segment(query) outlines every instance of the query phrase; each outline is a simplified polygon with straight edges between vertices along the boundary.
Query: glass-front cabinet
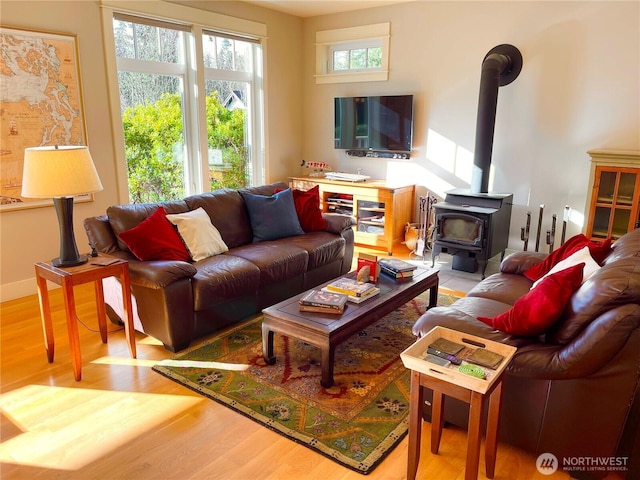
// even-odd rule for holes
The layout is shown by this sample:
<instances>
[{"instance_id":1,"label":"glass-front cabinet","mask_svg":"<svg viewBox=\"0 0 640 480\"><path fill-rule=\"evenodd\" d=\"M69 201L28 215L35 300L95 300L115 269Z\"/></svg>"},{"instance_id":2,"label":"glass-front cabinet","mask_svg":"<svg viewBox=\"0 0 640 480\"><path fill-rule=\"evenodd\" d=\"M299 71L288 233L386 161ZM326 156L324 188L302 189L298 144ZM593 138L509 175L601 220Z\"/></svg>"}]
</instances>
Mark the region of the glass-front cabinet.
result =
<instances>
[{"instance_id":1,"label":"glass-front cabinet","mask_svg":"<svg viewBox=\"0 0 640 480\"><path fill-rule=\"evenodd\" d=\"M615 160L615 156L608 161L593 165L592 178L591 198L586 233L587 237L596 240L601 240L611 237L614 241L629 231L640 227L640 155L635 162L622 162L623 166L617 166L604 163L611 163ZM598 155L592 155L595 161L599 159Z\"/></svg>"}]
</instances>

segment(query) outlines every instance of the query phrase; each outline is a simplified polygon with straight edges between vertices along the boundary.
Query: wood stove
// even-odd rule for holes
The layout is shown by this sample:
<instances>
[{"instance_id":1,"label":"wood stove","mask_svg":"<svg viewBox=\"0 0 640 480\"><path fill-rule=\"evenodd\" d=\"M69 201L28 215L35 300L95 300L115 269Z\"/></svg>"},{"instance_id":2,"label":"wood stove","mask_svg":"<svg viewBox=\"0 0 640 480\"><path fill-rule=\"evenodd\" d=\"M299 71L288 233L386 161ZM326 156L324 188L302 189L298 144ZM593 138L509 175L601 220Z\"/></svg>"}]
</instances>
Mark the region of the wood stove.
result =
<instances>
[{"instance_id":1,"label":"wood stove","mask_svg":"<svg viewBox=\"0 0 640 480\"><path fill-rule=\"evenodd\" d=\"M452 264L452 269L475 273L480 266L483 280L488 260L500 252L503 259L508 242L510 222L513 198L513 194L474 194L467 190L453 190L446 194L445 201L434 205L435 215L434 242L432 252L432 266L434 266L436 257L442 252L453 255Z\"/></svg>"},{"instance_id":2,"label":"wood stove","mask_svg":"<svg viewBox=\"0 0 640 480\"><path fill-rule=\"evenodd\" d=\"M488 193L488 187L494 134L498 92L500 86L508 85L516 79L522 68L522 56L515 46L503 44L495 47L487 53L482 64L480 88L476 128L476 137L474 157L474 167L470 190L454 190L447 193L444 202L435 204L435 227L433 236L432 267L441 251L453 255L452 269L473 272L477 272L479 263L484 280L487 260L501 252L503 258L508 243L513 194Z\"/></svg>"}]
</instances>

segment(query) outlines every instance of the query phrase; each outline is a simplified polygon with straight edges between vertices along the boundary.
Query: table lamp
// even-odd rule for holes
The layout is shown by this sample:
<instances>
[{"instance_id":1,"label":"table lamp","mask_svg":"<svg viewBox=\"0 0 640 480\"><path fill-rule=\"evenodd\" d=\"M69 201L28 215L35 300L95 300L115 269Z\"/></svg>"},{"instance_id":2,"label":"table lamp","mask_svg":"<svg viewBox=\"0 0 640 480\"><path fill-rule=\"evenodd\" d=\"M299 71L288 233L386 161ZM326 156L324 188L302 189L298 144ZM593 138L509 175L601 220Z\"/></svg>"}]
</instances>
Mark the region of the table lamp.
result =
<instances>
[{"instance_id":1,"label":"table lamp","mask_svg":"<svg viewBox=\"0 0 640 480\"><path fill-rule=\"evenodd\" d=\"M87 146L45 146L25 148L22 184L22 196L30 198L52 198L58 218L60 234L60 257L52 259L52 264L57 267L68 267L82 264L87 262L87 257L79 255L75 239L73 225L73 196L87 194L99 191L103 188Z\"/></svg>"}]
</instances>

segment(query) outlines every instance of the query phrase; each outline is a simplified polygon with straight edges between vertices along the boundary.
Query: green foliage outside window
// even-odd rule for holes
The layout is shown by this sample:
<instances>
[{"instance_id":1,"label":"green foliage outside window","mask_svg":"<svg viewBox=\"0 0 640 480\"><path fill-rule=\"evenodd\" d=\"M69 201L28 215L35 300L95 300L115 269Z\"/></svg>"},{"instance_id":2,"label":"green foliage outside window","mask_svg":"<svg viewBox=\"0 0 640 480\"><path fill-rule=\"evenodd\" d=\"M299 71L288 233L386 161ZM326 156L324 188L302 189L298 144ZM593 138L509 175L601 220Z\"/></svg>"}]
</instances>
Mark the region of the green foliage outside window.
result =
<instances>
[{"instance_id":1,"label":"green foliage outside window","mask_svg":"<svg viewBox=\"0 0 640 480\"><path fill-rule=\"evenodd\" d=\"M246 160L247 154L245 143L245 110L239 109L229 110L220 103L217 92L214 91L206 97L207 135L209 148L222 150L224 166L219 170L210 173L211 190L222 188L239 188L247 186L247 164Z\"/></svg>"},{"instance_id":2,"label":"green foliage outside window","mask_svg":"<svg viewBox=\"0 0 640 480\"><path fill-rule=\"evenodd\" d=\"M180 94L163 94L157 102L129 107L124 110L123 119L130 199L131 203L157 202L181 198L185 197L184 182L184 160L183 115ZM211 174L211 189L226 187L239 188L246 185L246 148L244 142L244 122L245 112L241 109L230 111L220 104L215 91L206 97L207 117L208 147L222 150L223 158L223 166L215 175Z\"/></svg>"}]
</instances>

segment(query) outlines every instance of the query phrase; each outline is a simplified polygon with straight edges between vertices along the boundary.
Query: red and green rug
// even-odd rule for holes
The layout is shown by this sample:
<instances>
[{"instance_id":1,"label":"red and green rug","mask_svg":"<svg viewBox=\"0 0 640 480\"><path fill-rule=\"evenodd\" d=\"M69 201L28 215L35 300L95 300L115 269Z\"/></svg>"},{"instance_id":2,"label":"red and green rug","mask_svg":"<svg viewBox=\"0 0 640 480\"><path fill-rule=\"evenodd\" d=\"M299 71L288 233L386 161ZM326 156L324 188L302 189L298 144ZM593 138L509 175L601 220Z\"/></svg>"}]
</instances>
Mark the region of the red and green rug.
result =
<instances>
[{"instance_id":1,"label":"red and green rug","mask_svg":"<svg viewBox=\"0 0 640 480\"><path fill-rule=\"evenodd\" d=\"M320 350L295 338L275 335L276 365L266 365L262 357L261 316L155 366L154 370L189 388L245 415L259 423L360 473L367 474L394 448L407 433L410 385L409 372L403 365L398 354L416 340L411 331L412 325L425 310L429 293L425 293L355 335L335 348L334 387L327 389L320 386ZM459 293L440 288L437 305L449 305L459 297Z\"/></svg>"}]
</instances>

